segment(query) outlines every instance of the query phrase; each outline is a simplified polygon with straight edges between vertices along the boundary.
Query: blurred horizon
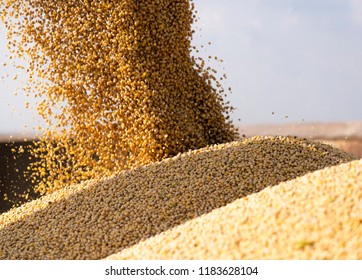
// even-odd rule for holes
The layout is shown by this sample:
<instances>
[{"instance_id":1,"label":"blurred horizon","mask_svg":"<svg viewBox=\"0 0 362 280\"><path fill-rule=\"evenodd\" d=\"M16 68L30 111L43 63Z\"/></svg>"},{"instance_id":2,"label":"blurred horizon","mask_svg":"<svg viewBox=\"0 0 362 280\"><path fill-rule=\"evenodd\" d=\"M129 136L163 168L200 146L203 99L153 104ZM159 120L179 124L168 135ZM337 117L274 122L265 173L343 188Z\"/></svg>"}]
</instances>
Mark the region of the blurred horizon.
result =
<instances>
[{"instance_id":1,"label":"blurred horizon","mask_svg":"<svg viewBox=\"0 0 362 280\"><path fill-rule=\"evenodd\" d=\"M249 1L226 0L222 2L215 0L194 0L199 19L194 27L196 31L192 42L201 50L198 54L207 61L208 56L216 56L225 62L221 63L213 61L208 62L211 67L219 71L220 76L225 73L228 78L222 82L225 89L231 86L232 92L226 99L236 110L232 115L233 123L239 127L244 125L331 122L362 121L362 84L361 80L362 66L362 0L285 0L269 1L265 0ZM28 100L31 107L35 101L20 93L17 97L13 94L24 77L20 76L13 81L16 70L11 66L10 55L6 47L6 30L1 22L0 31L0 85L1 89L0 116L0 134L33 134L32 127L42 123L34 110L24 108Z\"/></svg>"}]
</instances>

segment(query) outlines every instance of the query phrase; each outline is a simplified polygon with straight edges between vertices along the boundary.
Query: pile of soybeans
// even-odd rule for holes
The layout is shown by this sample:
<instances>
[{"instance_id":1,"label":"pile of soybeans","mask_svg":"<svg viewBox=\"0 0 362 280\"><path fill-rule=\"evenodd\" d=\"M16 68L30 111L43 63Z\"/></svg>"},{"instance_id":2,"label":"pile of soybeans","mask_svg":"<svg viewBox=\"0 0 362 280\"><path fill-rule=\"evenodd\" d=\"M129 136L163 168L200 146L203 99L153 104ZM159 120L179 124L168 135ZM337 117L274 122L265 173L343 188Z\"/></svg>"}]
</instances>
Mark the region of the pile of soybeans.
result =
<instances>
[{"instance_id":1,"label":"pile of soybeans","mask_svg":"<svg viewBox=\"0 0 362 280\"><path fill-rule=\"evenodd\" d=\"M111 256L107 259L284 259L362 259L362 160L357 160L311 173L294 180L288 181L238 200L201 217L190 221Z\"/></svg>"},{"instance_id":2,"label":"pile of soybeans","mask_svg":"<svg viewBox=\"0 0 362 280\"><path fill-rule=\"evenodd\" d=\"M294 238L303 238L294 225L296 220L309 216L304 222L317 226L322 216L313 210L333 212L326 214L332 227L329 231L330 247L325 247L326 252L338 246L349 249L356 254L358 247L345 247L345 240L361 240L361 189L360 180L361 172L357 167L349 171L351 179L337 186L342 195L330 194L331 201L326 194L331 189L323 183L323 177L316 181L304 192L304 176L293 187L294 192L280 187L276 188L277 194L271 199L264 199L262 194L259 201L251 194L319 169L353 160L352 156L326 145L292 137L256 137L240 141L211 146L182 154L163 161L121 172L106 179L88 181L81 184L66 187L0 215L0 257L6 259L96 259L105 258L137 243L239 199L246 201L246 206L236 213L245 227L253 225L255 230L248 233L238 232L240 238L251 236L269 242L262 236L271 237L270 243L280 235L286 241L294 242ZM223 238L229 238L226 232L217 228L223 216L209 227L216 229L211 239L219 240L222 248ZM284 232L278 233L281 222L266 225L269 216L276 218L278 210L282 210L280 216L285 222L282 228ZM349 176L341 172L334 173L331 169L326 180L345 180ZM338 225L342 229L346 225L350 231L342 233L349 235L340 240L340 231L334 228ZM165 244L157 243L159 250L166 249L170 240L165 238ZM309 228L305 227L305 234L314 241L318 240L314 236L308 236ZM355 211L343 210L344 205L354 207ZM307 255L298 255L299 249L295 247L295 257L307 257ZM294 212L290 210L299 199L303 207L296 203ZM192 257L197 248L189 248ZM198 243L200 239L195 239L189 245ZM260 246L256 249L264 252L264 246ZM230 223L234 221L231 210ZM310 187L316 192L310 195ZM193 230L202 229L202 224ZM206 233L199 238L208 238ZM182 256L187 258L187 251ZM195 223L203 223L196 219ZM243 217L250 217L244 221ZM249 248L256 248L254 244ZM212 245L209 250L214 251Z\"/></svg>"},{"instance_id":3,"label":"pile of soybeans","mask_svg":"<svg viewBox=\"0 0 362 280\"><path fill-rule=\"evenodd\" d=\"M360 259L362 242L362 162L346 153L327 145L295 137L256 137L240 140L237 131L229 120L230 107L223 101L224 91L210 69L204 69L204 62L197 64L191 53L193 6L188 0L102 0L48 0L9 0L0 4L4 21L9 30L9 45L17 56L27 57L29 62L29 77L28 92L42 98L37 108L48 124L32 155L39 160L29 167L29 173L42 196L0 215L0 259L7 259L206 259L245 258Z\"/></svg>"}]
</instances>

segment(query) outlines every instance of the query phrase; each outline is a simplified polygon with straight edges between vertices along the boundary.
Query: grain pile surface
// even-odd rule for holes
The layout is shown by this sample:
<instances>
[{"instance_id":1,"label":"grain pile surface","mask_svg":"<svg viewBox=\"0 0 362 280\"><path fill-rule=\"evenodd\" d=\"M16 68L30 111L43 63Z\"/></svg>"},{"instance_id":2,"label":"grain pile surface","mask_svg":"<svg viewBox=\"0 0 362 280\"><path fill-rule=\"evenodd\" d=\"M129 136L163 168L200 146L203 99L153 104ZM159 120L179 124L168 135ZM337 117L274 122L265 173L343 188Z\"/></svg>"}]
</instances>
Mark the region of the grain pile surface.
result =
<instances>
[{"instance_id":1,"label":"grain pile surface","mask_svg":"<svg viewBox=\"0 0 362 280\"><path fill-rule=\"evenodd\" d=\"M362 159L320 170L270 188L265 189L260 192L238 200L225 206L140 243L108 258L113 259L315 259L362 259Z\"/></svg>"},{"instance_id":2,"label":"grain pile surface","mask_svg":"<svg viewBox=\"0 0 362 280\"><path fill-rule=\"evenodd\" d=\"M192 24L196 18L193 13L194 5L188 0L61 0L8 0L0 2L0 9L4 23L8 29L8 44L14 55L28 62L26 69L29 79L25 90L28 94L39 98L38 111L48 125L43 129L41 140L32 151L33 157L39 159L29 167L29 174L40 193L48 193L64 186L84 180L109 176L117 171L151 163L180 153L214 144L230 142L238 139L237 130L228 119L231 108L223 99L225 93L214 70L206 67L205 62L191 55Z\"/></svg>"},{"instance_id":3,"label":"grain pile surface","mask_svg":"<svg viewBox=\"0 0 362 280\"><path fill-rule=\"evenodd\" d=\"M0 258L5 259L97 259L104 258L134 244L229 203L237 199L279 183L325 167L353 160L353 156L326 145L293 137L255 137L241 141L211 146L179 155L148 166L138 167L128 171L123 171L107 179L95 180L68 187L23 205L0 216Z\"/></svg>"}]
</instances>

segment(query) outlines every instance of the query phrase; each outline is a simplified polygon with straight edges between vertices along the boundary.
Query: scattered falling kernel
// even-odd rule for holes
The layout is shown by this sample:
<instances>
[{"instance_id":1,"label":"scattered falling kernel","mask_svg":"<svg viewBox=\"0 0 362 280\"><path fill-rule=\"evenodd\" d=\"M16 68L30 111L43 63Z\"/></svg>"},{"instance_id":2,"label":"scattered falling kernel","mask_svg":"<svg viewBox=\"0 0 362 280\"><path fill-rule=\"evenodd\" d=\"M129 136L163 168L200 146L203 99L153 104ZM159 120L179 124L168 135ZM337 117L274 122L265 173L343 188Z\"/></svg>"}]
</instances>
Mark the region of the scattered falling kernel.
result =
<instances>
[{"instance_id":1,"label":"scattered falling kernel","mask_svg":"<svg viewBox=\"0 0 362 280\"><path fill-rule=\"evenodd\" d=\"M41 140L31 152L41 160L32 164L28 176L41 182L37 189L47 192L88 179L109 176L118 171L155 162L180 153L214 144L229 142L239 138L238 132L228 117L232 109L223 105L223 89L219 83L214 83L213 68L204 69L204 62L197 64L197 59L191 56L192 24L195 20L193 2L186 0L152 0L138 1L134 0L82 1L77 0L63 1L10 0L0 5L6 11L4 22L10 33L19 35L8 39L14 56L27 59L29 76L28 91L39 98L37 109L40 116L45 119L47 126L43 128ZM19 23L17 18L27 18Z\"/></svg>"}]
</instances>

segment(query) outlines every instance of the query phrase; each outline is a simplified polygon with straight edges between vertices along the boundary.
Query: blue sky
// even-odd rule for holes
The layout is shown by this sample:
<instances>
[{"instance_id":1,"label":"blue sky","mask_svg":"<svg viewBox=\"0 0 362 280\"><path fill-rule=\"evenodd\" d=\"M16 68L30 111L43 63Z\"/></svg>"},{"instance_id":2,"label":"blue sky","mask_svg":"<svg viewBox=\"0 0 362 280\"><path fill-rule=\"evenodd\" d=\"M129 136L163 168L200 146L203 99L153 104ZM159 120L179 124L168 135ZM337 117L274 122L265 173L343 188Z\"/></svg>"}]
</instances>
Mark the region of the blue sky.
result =
<instances>
[{"instance_id":1,"label":"blue sky","mask_svg":"<svg viewBox=\"0 0 362 280\"><path fill-rule=\"evenodd\" d=\"M237 110L231 115L237 124L247 124L301 122L362 120L362 0L194 0L199 18L194 44L206 46L200 54L205 57L209 55L216 56L224 60L222 64L210 61L210 65L224 72L228 77L224 85L233 89L228 99ZM12 94L18 82L12 80L13 72L6 57L5 31L3 26L0 30L0 85L1 89L0 114L0 133L18 132L26 129L24 125L32 126L37 120L33 111L25 109L25 98L21 95L16 97ZM6 72L12 75L6 77ZM6 68L1 65L7 63Z\"/></svg>"}]
</instances>

